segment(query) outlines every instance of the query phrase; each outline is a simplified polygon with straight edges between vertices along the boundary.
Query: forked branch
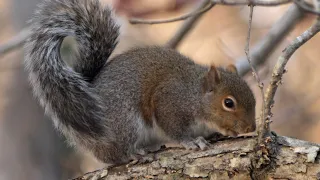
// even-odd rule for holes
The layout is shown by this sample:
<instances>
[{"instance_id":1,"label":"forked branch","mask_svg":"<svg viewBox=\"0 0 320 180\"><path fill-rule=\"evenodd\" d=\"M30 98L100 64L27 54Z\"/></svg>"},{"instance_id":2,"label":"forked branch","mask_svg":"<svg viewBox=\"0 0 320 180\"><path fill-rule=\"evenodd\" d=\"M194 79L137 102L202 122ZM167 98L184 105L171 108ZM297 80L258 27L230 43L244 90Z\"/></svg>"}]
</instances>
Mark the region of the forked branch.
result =
<instances>
[{"instance_id":1,"label":"forked branch","mask_svg":"<svg viewBox=\"0 0 320 180\"><path fill-rule=\"evenodd\" d=\"M250 53L251 63L252 61L253 66L257 67L265 62L269 57L272 52L277 48L280 43L291 31L299 21L303 18L304 14L302 10L296 5L292 3L288 9L283 15L283 16L276 21L272 26L268 33L260 40L256 44L252 49ZM251 68L247 60L246 56L236 59L236 66L240 75L245 76Z\"/></svg>"},{"instance_id":2,"label":"forked branch","mask_svg":"<svg viewBox=\"0 0 320 180\"><path fill-rule=\"evenodd\" d=\"M203 14L202 12L201 14L195 15L185 21L182 25L177 31L171 39L167 42L166 46L170 47L171 48L176 49L176 48L182 40L191 30L194 25L199 19ZM209 2L209 0L204 0L206 1L201 2L199 6L196 6L196 12L197 10L199 11L207 6ZM210 4L210 9L216 4Z\"/></svg>"},{"instance_id":3,"label":"forked branch","mask_svg":"<svg viewBox=\"0 0 320 180\"><path fill-rule=\"evenodd\" d=\"M274 101L274 97L278 87L282 82L282 77L285 72L286 72L285 67L293 53L314 36L320 31L320 18L318 17L314 24L308 29L299 36L292 41L283 51L281 56L279 57L277 62L273 70L272 77L268 86L266 90L265 97L266 104L265 109L265 113L267 116L265 120L263 121L263 125L259 130L264 132L269 131L270 127L269 125L270 123L270 118L272 117L271 108L273 107ZM320 8L320 1L318 1L317 8L318 11Z\"/></svg>"}]
</instances>

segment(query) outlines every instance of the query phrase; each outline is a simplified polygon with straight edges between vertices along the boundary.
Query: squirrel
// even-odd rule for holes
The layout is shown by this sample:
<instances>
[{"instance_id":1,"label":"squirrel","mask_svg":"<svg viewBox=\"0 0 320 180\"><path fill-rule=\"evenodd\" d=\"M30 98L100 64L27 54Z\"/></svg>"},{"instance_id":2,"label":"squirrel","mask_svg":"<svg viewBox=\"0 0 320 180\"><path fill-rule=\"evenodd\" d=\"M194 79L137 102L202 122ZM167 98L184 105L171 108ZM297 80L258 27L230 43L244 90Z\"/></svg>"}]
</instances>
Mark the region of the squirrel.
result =
<instances>
[{"instance_id":1,"label":"squirrel","mask_svg":"<svg viewBox=\"0 0 320 180\"><path fill-rule=\"evenodd\" d=\"M25 55L24 62L34 94L44 109L46 114L50 116L54 125L67 139L71 144L81 150L89 151L99 160L107 164L116 164L127 163L140 156L157 149L165 143L177 143L190 150L206 149L209 145L206 139L210 134L217 132L227 136L234 136L255 131L256 127L255 118L255 98L247 83L238 75L236 67L232 64L224 68L213 65L209 66L200 65L175 50L159 46L153 46L134 48L116 55L109 61L109 57L116 47L120 33L120 26L115 19L114 13L111 7L102 5L98 0L45 0L38 7L29 23L32 25L31 34L25 42ZM63 41L66 36L73 36L76 40L78 47L76 66L70 67L64 62L60 54L60 48Z\"/></svg>"}]
</instances>

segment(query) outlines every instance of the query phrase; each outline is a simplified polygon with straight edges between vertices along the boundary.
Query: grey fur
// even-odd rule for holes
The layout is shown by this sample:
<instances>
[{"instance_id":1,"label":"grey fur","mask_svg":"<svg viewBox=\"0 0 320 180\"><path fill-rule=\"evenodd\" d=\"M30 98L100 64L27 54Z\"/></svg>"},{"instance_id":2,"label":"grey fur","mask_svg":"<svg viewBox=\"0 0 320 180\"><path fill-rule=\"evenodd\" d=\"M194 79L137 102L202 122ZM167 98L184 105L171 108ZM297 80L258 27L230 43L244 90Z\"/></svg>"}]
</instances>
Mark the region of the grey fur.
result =
<instances>
[{"instance_id":1,"label":"grey fur","mask_svg":"<svg viewBox=\"0 0 320 180\"><path fill-rule=\"evenodd\" d=\"M26 43L25 48L26 52L25 63L30 76L30 81L36 96L49 115L53 118L55 126L74 144L78 147L92 152L98 159L106 163L116 164L127 162L138 154L144 154L148 151L153 151L166 142L171 141L180 143L187 147L205 147L206 143L201 137L217 131L227 135L238 133L244 133L255 130L255 120L254 115L255 99L249 87L238 75L222 69L216 71L220 78L219 82L210 82L212 73L208 73L208 68L196 64L186 57L173 50L160 47L150 47L133 49L116 56L110 61L106 62L116 45L119 32L119 28L113 20L111 10L102 6L97 0L50 0L41 4L32 21L32 34ZM79 53L77 65L73 70L65 64L61 58L59 50L62 40L68 35L75 36L79 47ZM241 110L240 114L225 112L221 109L222 98L227 94L234 96ZM205 91L204 85L212 87L212 91Z\"/></svg>"}]
</instances>

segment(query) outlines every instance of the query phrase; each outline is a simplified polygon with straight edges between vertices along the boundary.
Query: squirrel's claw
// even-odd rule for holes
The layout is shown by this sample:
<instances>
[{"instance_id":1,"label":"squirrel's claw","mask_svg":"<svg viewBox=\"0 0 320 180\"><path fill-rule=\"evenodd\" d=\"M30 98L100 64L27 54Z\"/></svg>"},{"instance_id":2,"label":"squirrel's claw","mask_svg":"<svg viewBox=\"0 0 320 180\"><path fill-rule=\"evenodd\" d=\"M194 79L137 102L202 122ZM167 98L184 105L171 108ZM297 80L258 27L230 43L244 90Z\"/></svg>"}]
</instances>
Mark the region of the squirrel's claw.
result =
<instances>
[{"instance_id":1,"label":"squirrel's claw","mask_svg":"<svg viewBox=\"0 0 320 180\"><path fill-rule=\"evenodd\" d=\"M210 145L210 143L205 140L202 136L200 136L195 139L196 144L200 147L201 150L206 150Z\"/></svg>"},{"instance_id":2,"label":"squirrel's claw","mask_svg":"<svg viewBox=\"0 0 320 180\"><path fill-rule=\"evenodd\" d=\"M190 150L198 150L199 148L196 143L192 140L193 141L185 141L181 142L181 144L185 149Z\"/></svg>"},{"instance_id":3,"label":"squirrel's claw","mask_svg":"<svg viewBox=\"0 0 320 180\"><path fill-rule=\"evenodd\" d=\"M188 150L198 150L200 148L202 150L203 150L207 149L210 144L201 136L200 136L195 139L193 139L189 141L185 141L181 142L181 145L185 147Z\"/></svg>"}]
</instances>

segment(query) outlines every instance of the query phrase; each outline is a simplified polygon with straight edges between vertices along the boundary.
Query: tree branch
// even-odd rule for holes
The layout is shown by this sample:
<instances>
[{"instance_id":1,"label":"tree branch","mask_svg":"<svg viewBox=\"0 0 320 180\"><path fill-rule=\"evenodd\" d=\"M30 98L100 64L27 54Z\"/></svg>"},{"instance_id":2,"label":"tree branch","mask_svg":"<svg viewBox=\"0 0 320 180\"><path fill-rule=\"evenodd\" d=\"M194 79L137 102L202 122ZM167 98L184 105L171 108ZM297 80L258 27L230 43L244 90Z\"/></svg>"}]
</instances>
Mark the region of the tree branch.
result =
<instances>
[{"instance_id":1,"label":"tree branch","mask_svg":"<svg viewBox=\"0 0 320 180\"><path fill-rule=\"evenodd\" d=\"M260 118L258 125L258 127L261 126L263 126L264 123L260 121L264 121L265 117L264 108L265 110L264 92L263 87L264 89L264 87L263 83L262 83L259 75L256 70L251 61L250 54L250 43L251 31L253 12L253 5L250 5L250 11L248 27L248 32L247 39L246 43L245 52L247 59L252 71L252 73L258 84L259 89L260 89L262 100L262 110ZM258 144L259 144L263 141L262 134L265 132L259 131L258 132ZM261 130L263 128L257 128Z\"/></svg>"},{"instance_id":2,"label":"tree branch","mask_svg":"<svg viewBox=\"0 0 320 180\"><path fill-rule=\"evenodd\" d=\"M272 118L271 108L273 107L274 101L274 97L278 87L282 82L282 77L285 72L286 72L285 67L290 58L296 50L309 40L320 31L320 22L319 17L316 22L307 30L291 42L283 51L282 55L279 57L277 62L273 70L272 77L268 87L267 87L265 95L266 106L265 109L265 113L267 116L265 120L262 122L264 122L264 126L260 127L260 131L267 131L271 128L269 127L270 121L271 116Z\"/></svg>"},{"instance_id":3,"label":"tree branch","mask_svg":"<svg viewBox=\"0 0 320 180\"><path fill-rule=\"evenodd\" d=\"M292 2L292 0L275 0L271 1L261 0L211 0L212 4L213 3L224 5L237 5L235 6L242 5L246 5L263 6L272 6L283 5Z\"/></svg>"},{"instance_id":4,"label":"tree branch","mask_svg":"<svg viewBox=\"0 0 320 180\"><path fill-rule=\"evenodd\" d=\"M316 15L320 15L320 11L314 10L313 10L311 5L303 1L297 0L275 0L273 1L255 0L210 0L211 4L217 4L233 6L245 5L262 6L274 6L283 5L288 3L293 2L300 8L306 12L311 13ZM134 18L128 21L131 23L134 24L156 24L169 23L184 20L189 18L203 13L209 10L211 8L207 7L199 11L199 10L183 15L182 16L170 19L154 20L150 20Z\"/></svg>"},{"instance_id":5,"label":"tree branch","mask_svg":"<svg viewBox=\"0 0 320 180\"><path fill-rule=\"evenodd\" d=\"M128 21L132 24L157 24L168 23L172 22L181 21L190 18L194 16L197 16L206 12L211 9L214 5L214 3L212 3L208 0L204 0L206 5L203 9L200 5L201 8L199 9L201 10L197 9L196 10L181 16L169 19L157 20L149 20L134 18L133 18Z\"/></svg>"},{"instance_id":6,"label":"tree branch","mask_svg":"<svg viewBox=\"0 0 320 180\"><path fill-rule=\"evenodd\" d=\"M185 21L181 27L178 30L172 38L167 42L166 46L167 46L174 49L178 46L181 41L191 30L194 25L200 18L203 14L202 12L201 14L195 15ZM199 11L204 8L206 7L209 2L209 0L205 0L202 2L197 6L196 5L195 11ZM216 4L210 3L210 9Z\"/></svg>"},{"instance_id":7,"label":"tree branch","mask_svg":"<svg viewBox=\"0 0 320 180\"><path fill-rule=\"evenodd\" d=\"M24 43L24 42L28 37L30 34L31 33L30 28L26 28L21 31L15 36L7 42L2 45L0 45L0 56L13 50L13 49L21 47Z\"/></svg>"},{"instance_id":8,"label":"tree branch","mask_svg":"<svg viewBox=\"0 0 320 180\"><path fill-rule=\"evenodd\" d=\"M213 4L230 5L245 5L252 4L256 6L273 6L285 4L290 2L293 0L278 0L272 1L254 0L250 0L250 2L247 0L210 0L211 2L212 3L205 8L200 11L198 11L191 13L175 18L163 20L150 20L136 19L128 20L132 23L155 24L160 23L164 23L178 21L193 17L193 16L197 16L207 11L212 8ZM29 35L28 28L26 28L26 29L22 31L16 36L3 45L0 45L0 55L2 55L13 50L22 46L24 41L28 36ZM187 30L181 29L181 39L184 35L182 34L188 32ZM246 71L250 70L249 66L240 64L239 66L243 66L247 66ZM252 56L253 60L253 64L255 65L255 58L254 53ZM196 21L195 19L193 23L191 19L189 23L192 25L192 24ZM299 16L298 15L293 13L293 17ZM296 4L301 6L301 3ZM239 68L242 75L241 71L241 67ZM186 27L188 27L187 24L186 22ZM281 39L279 38L273 38L276 39ZM255 52L255 49L252 51ZM177 39L179 39L178 37L177 35ZM245 61L241 61L242 63ZM300 8L303 9L303 7ZM299 15L300 16L301 12ZM290 18L293 19L295 18Z\"/></svg>"},{"instance_id":9,"label":"tree branch","mask_svg":"<svg viewBox=\"0 0 320 180\"><path fill-rule=\"evenodd\" d=\"M74 179L74 180L113 179L188 179L192 178L197 179L252 179L257 173L252 166L253 161L255 161L255 152L256 138L245 138L240 138L232 139L216 142L208 150L202 151L197 151L185 150L181 148L168 148L154 154L154 158L143 164L139 164L128 167L125 165L112 168L99 170ZM320 160L319 145L291 138L278 136L276 144L279 150L275 156L277 166L261 175L259 179L275 179L279 178L288 179L320 179Z\"/></svg>"},{"instance_id":10,"label":"tree branch","mask_svg":"<svg viewBox=\"0 0 320 180\"><path fill-rule=\"evenodd\" d=\"M317 15L320 15L320 12L317 10L312 9L312 6L304 1L302 0L303 1L298 0L294 0L292 1L300 7L300 8L306 12Z\"/></svg>"},{"instance_id":11,"label":"tree branch","mask_svg":"<svg viewBox=\"0 0 320 180\"><path fill-rule=\"evenodd\" d=\"M263 39L258 42L252 49L250 56L252 60L252 64L256 67L264 63L268 58L271 53L277 48L279 44L285 37L302 18L304 14L298 6L294 4L292 4L284 14L276 23L274 23L269 32L265 35ZM236 66L240 75L245 76L243 75L247 74L250 69L250 65L247 60L247 59L246 55L236 60Z\"/></svg>"},{"instance_id":12,"label":"tree branch","mask_svg":"<svg viewBox=\"0 0 320 180\"><path fill-rule=\"evenodd\" d=\"M229 5L247 5L251 4L257 6L275 6L285 4L291 2L291 0L283 0L271 1L251 0L250 1L246 0L210 0L211 7L209 6L200 10L193 11L184 15L177 17L169 19L155 20L150 20L134 18L133 18L128 21L132 24L157 24L174 22L184 20L193 16L195 16L203 13L211 9L211 8L214 4Z\"/></svg>"}]
</instances>

